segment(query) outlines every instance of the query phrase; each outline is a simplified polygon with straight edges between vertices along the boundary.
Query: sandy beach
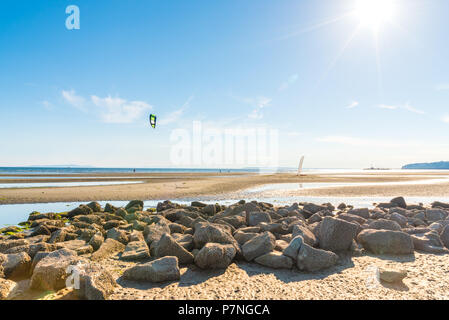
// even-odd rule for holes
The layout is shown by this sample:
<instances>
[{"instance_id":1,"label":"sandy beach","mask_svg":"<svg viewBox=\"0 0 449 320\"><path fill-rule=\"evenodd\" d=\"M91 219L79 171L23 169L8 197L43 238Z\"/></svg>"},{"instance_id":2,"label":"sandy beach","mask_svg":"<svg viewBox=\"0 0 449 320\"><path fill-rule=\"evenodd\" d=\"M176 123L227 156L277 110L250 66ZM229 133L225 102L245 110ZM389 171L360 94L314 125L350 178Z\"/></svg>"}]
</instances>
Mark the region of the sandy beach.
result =
<instances>
[{"instance_id":1,"label":"sandy beach","mask_svg":"<svg viewBox=\"0 0 449 320\"><path fill-rule=\"evenodd\" d=\"M233 199L248 197L244 190L250 188L269 184L298 183L298 190L266 191L252 194L251 197L299 197L303 196L336 197L377 196L385 197L404 196L427 197L431 196L440 197L449 196L449 182L444 181L449 175L448 171L398 172L391 172L385 171L379 172L367 171L362 173L328 174L309 174L299 177L293 173L267 174L243 173L163 173L141 174L134 176L130 174L100 174L80 175L75 177L76 181L135 181L141 181L143 183L97 186L51 187L27 188L0 188L0 204L58 202L81 201L105 201L141 199L145 200L178 199L206 197L219 200L228 198ZM68 178L56 175L57 179L50 179L46 176L39 176L39 179L11 179L0 176L0 183L10 183L19 181L25 183L60 182L73 182L75 178ZM324 183L319 188L305 189L300 189L299 184ZM355 184L346 186L326 186L325 183L340 184Z\"/></svg>"}]
</instances>

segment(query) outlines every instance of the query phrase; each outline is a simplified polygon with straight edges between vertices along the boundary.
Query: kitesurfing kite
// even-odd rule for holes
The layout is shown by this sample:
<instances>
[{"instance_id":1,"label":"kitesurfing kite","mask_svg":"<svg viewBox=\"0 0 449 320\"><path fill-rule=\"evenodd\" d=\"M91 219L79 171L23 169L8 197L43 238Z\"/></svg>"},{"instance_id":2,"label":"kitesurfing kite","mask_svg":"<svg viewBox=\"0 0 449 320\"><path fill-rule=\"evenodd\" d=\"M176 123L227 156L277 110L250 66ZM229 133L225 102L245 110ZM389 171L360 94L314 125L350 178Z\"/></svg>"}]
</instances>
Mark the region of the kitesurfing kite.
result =
<instances>
[{"instance_id":1,"label":"kitesurfing kite","mask_svg":"<svg viewBox=\"0 0 449 320\"><path fill-rule=\"evenodd\" d=\"M297 176L300 176L301 174L304 160L304 156L302 156L299 163L298 169Z\"/></svg>"},{"instance_id":2,"label":"kitesurfing kite","mask_svg":"<svg viewBox=\"0 0 449 320\"><path fill-rule=\"evenodd\" d=\"M150 114L149 118L150 124L153 127L151 128L155 128L156 126L156 121L157 117L153 114Z\"/></svg>"}]
</instances>

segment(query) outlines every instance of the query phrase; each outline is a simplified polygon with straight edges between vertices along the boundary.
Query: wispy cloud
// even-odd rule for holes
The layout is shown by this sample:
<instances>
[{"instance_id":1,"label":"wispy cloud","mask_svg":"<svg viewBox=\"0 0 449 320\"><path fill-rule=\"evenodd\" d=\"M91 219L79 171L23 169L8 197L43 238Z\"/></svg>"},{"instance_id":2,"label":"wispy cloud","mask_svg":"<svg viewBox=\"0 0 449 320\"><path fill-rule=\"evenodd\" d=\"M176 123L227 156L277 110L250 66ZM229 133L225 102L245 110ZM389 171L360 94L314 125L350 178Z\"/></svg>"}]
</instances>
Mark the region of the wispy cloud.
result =
<instances>
[{"instance_id":1,"label":"wispy cloud","mask_svg":"<svg viewBox=\"0 0 449 320\"><path fill-rule=\"evenodd\" d=\"M254 101L255 106L252 111L248 116L249 118L254 119L262 119L263 117L262 109L266 107L271 103L272 100L273 99L262 96L257 98Z\"/></svg>"},{"instance_id":2,"label":"wispy cloud","mask_svg":"<svg viewBox=\"0 0 449 320\"><path fill-rule=\"evenodd\" d=\"M177 122L181 117L184 113L186 109L190 106L190 102L194 99L194 96L190 96L187 100L179 109L172 112L159 118L161 119L158 121L160 125L166 125L168 124Z\"/></svg>"},{"instance_id":3,"label":"wispy cloud","mask_svg":"<svg viewBox=\"0 0 449 320\"><path fill-rule=\"evenodd\" d=\"M65 100L70 104L75 107L83 111L87 111L87 109L85 107L85 99L82 97L76 94L75 90L69 90L71 91L62 90L62 95Z\"/></svg>"},{"instance_id":4,"label":"wispy cloud","mask_svg":"<svg viewBox=\"0 0 449 320\"><path fill-rule=\"evenodd\" d=\"M124 99L117 97L114 98L110 96L103 98L97 97L99 96L91 95L91 100L93 104L100 108L100 116L103 121L109 123L130 123L142 117L143 113L148 110L152 109L152 106L142 101L128 101Z\"/></svg>"},{"instance_id":5,"label":"wispy cloud","mask_svg":"<svg viewBox=\"0 0 449 320\"><path fill-rule=\"evenodd\" d=\"M403 105L388 105L382 104L378 106L378 107L382 109L395 110L405 110L413 113L420 114L425 114L425 112L414 107L409 104L411 103L406 103Z\"/></svg>"},{"instance_id":6,"label":"wispy cloud","mask_svg":"<svg viewBox=\"0 0 449 320\"><path fill-rule=\"evenodd\" d=\"M376 139L363 138L347 136L332 135L330 136L320 137L315 140L319 142L347 145L361 147L388 147L386 148L392 147L411 146L415 146L419 143L415 142L401 141L396 141Z\"/></svg>"},{"instance_id":7,"label":"wispy cloud","mask_svg":"<svg viewBox=\"0 0 449 320\"><path fill-rule=\"evenodd\" d=\"M41 102L42 106L46 109L48 110L52 110L54 107L52 103L46 100L45 100Z\"/></svg>"},{"instance_id":8,"label":"wispy cloud","mask_svg":"<svg viewBox=\"0 0 449 320\"><path fill-rule=\"evenodd\" d=\"M288 80L281 84L281 85L278 90L279 91L283 91L287 89L298 80L298 74L292 74L288 79Z\"/></svg>"},{"instance_id":9,"label":"wispy cloud","mask_svg":"<svg viewBox=\"0 0 449 320\"><path fill-rule=\"evenodd\" d=\"M358 105L359 107L359 103L358 101L354 101L352 102L347 106L345 107L348 109L352 109L357 107Z\"/></svg>"},{"instance_id":10,"label":"wispy cloud","mask_svg":"<svg viewBox=\"0 0 449 320\"><path fill-rule=\"evenodd\" d=\"M437 84L436 89L438 91L448 91L449 89L449 83L443 83L438 85Z\"/></svg>"}]
</instances>

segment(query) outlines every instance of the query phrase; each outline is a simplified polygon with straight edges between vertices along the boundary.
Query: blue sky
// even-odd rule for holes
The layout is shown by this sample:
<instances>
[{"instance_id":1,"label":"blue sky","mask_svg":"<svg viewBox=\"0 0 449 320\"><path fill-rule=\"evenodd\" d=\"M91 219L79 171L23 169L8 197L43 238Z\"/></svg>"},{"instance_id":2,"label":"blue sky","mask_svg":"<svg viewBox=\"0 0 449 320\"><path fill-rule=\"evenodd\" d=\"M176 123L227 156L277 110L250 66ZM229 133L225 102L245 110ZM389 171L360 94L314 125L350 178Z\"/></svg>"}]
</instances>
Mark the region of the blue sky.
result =
<instances>
[{"instance_id":1,"label":"blue sky","mask_svg":"<svg viewBox=\"0 0 449 320\"><path fill-rule=\"evenodd\" d=\"M203 125L221 130L232 127L276 129L279 133L279 166L295 166L300 156L306 155L305 168L358 168L370 166L399 167L406 163L449 160L449 44L446 37L449 26L449 2L445 0L396 0L394 20L383 23L377 34L377 47L374 29L361 24L360 17L353 13L357 0L272 0L182 1L104 0L39 1L3 0L0 4L0 145L2 166L70 164L116 167L170 167L171 134L175 128L191 129L193 120L202 121ZM74 4L80 8L80 30L67 30L65 7ZM159 125L155 131L147 123L149 112L158 115Z\"/></svg>"}]
</instances>

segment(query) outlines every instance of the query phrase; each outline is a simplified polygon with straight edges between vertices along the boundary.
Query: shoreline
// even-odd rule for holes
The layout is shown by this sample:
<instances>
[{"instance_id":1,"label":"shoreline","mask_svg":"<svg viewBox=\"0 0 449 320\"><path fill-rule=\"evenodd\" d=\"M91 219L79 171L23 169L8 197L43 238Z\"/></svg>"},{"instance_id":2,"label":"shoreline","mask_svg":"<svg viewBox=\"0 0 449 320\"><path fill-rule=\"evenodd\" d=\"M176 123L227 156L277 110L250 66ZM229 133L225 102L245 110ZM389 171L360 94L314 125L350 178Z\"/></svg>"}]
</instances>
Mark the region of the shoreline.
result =
<instances>
[{"instance_id":1,"label":"shoreline","mask_svg":"<svg viewBox=\"0 0 449 320\"><path fill-rule=\"evenodd\" d=\"M207 198L213 199L240 198L248 198L247 189L272 184L343 183L353 183L362 185L330 186L309 189L265 191L251 194L254 198L266 198L287 197L296 198L312 196L319 197L387 197L401 196L426 197L449 197L449 183L429 183L424 185L419 183L428 180L440 181L442 176L449 178L449 173L433 172L370 172L365 174L357 173L310 174L299 176L289 173L267 174L235 173L172 173L146 174L132 179L145 182L136 184L128 184L88 186L47 187L25 188L0 188L0 205L5 204L100 201L128 201L133 199L154 200L166 199ZM129 173L119 175L111 173L106 175L93 174L87 175L86 182L122 181L131 179L123 176ZM73 182L73 179L60 177L55 179L22 179L20 183L61 182ZM11 179L2 179L0 175L0 183L11 183ZM367 183L386 183L382 185L363 185ZM111 175L117 176L111 179ZM76 179L75 182L83 182Z\"/></svg>"}]
</instances>

